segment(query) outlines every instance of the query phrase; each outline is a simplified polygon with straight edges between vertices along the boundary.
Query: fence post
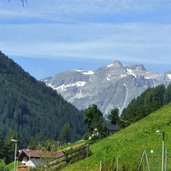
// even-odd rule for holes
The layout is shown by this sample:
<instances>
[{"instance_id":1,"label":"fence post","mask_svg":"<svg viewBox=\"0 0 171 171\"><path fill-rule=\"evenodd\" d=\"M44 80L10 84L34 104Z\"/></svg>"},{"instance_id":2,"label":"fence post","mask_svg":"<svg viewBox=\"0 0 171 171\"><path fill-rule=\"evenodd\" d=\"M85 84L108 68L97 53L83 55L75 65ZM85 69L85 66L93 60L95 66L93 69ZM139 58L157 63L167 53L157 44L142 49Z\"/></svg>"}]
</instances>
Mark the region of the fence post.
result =
<instances>
[{"instance_id":1,"label":"fence post","mask_svg":"<svg viewBox=\"0 0 171 171\"><path fill-rule=\"evenodd\" d=\"M165 171L167 171L167 148L165 151Z\"/></svg>"},{"instance_id":2,"label":"fence post","mask_svg":"<svg viewBox=\"0 0 171 171\"><path fill-rule=\"evenodd\" d=\"M68 156L67 152L65 153L66 157L66 165L68 162Z\"/></svg>"},{"instance_id":3,"label":"fence post","mask_svg":"<svg viewBox=\"0 0 171 171\"><path fill-rule=\"evenodd\" d=\"M117 163L117 167L116 171L118 171L118 166L119 162L118 164L119 160L118 162L118 156L116 161Z\"/></svg>"},{"instance_id":4,"label":"fence post","mask_svg":"<svg viewBox=\"0 0 171 171\"><path fill-rule=\"evenodd\" d=\"M100 171L102 171L102 161L100 161Z\"/></svg>"},{"instance_id":5,"label":"fence post","mask_svg":"<svg viewBox=\"0 0 171 171\"><path fill-rule=\"evenodd\" d=\"M85 157L89 157L89 145L87 145L87 156Z\"/></svg>"}]
</instances>

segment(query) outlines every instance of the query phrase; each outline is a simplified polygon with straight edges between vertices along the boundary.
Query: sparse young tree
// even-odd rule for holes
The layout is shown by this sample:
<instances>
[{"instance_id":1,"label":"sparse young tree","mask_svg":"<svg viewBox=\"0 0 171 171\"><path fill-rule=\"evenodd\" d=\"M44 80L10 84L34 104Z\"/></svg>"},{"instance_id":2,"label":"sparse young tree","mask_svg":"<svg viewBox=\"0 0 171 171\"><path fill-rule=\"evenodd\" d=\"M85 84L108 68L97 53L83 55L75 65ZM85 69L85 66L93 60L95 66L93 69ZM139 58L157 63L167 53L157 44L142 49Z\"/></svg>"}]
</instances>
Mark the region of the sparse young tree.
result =
<instances>
[{"instance_id":1,"label":"sparse young tree","mask_svg":"<svg viewBox=\"0 0 171 171\"><path fill-rule=\"evenodd\" d=\"M0 159L0 170L4 170L5 166L5 161L2 159Z\"/></svg>"},{"instance_id":2,"label":"sparse young tree","mask_svg":"<svg viewBox=\"0 0 171 171\"><path fill-rule=\"evenodd\" d=\"M61 130L60 137L61 143L64 144L62 143L67 143L71 141L70 129L70 125L67 123L65 124L64 125Z\"/></svg>"}]
</instances>

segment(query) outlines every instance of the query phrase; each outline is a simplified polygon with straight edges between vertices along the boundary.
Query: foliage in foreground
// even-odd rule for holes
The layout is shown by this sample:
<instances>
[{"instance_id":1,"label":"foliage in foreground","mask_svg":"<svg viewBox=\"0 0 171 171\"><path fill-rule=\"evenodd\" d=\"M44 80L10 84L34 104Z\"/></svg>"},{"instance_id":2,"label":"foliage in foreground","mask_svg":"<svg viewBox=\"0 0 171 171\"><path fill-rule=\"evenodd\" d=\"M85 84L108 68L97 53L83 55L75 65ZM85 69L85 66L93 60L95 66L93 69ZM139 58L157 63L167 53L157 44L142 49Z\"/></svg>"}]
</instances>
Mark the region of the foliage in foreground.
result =
<instances>
[{"instance_id":1,"label":"foliage in foreground","mask_svg":"<svg viewBox=\"0 0 171 171\"><path fill-rule=\"evenodd\" d=\"M9 163L9 164L5 166L5 167L4 169L3 167L4 171L13 171L14 169L14 162L13 162ZM20 166L21 164L21 162L17 162L17 166Z\"/></svg>"},{"instance_id":2,"label":"foliage in foreground","mask_svg":"<svg viewBox=\"0 0 171 171\"><path fill-rule=\"evenodd\" d=\"M166 146L168 153L171 152L171 131L170 133L171 127L171 104L170 104L151 114L145 118L134 124L122 130L117 133L98 142L92 145L90 148L93 154L92 156L84 160L68 166L61 171L94 171L99 170L100 162L105 163L110 163L107 165L112 165L112 161L115 168L116 166L116 159L118 156L119 170L125 170L130 171L137 170L143 151L146 150L147 152L151 170L157 171L161 170L161 150L162 136L156 133L157 129L164 131L166 134ZM169 162L166 168L171 169L171 165ZM155 153L149 153L152 149Z\"/></svg>"}]
</instances>

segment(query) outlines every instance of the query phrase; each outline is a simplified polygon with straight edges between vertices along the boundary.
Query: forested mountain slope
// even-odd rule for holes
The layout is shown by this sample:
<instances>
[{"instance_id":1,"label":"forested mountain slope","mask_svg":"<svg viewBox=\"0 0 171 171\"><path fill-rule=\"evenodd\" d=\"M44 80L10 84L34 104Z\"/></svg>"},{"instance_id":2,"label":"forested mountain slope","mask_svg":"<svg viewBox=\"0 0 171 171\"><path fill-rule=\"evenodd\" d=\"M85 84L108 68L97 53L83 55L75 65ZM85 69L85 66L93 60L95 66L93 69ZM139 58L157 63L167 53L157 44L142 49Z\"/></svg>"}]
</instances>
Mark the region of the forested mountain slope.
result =
<instances>
[{"instance_id":1,"label":"forested mountain slope","mask_svg":"<svg viewBox=\"0 0 171 171\"><path fill-rule=\"evenodd\" d=\"M33 137L37 137L38 140L43 140L51 138L51 139L60 140L59 134L61 130L65 124L69 124L70 128L70 135L72 141L80 138L83 133L84 127L81 113L74 107L70 103L66 102L63 98L50 88L49 88L43 83L38 81L27 73L18 65L6 56L0 51L0 129L2 134L6 137L11 136L19 139L22 144L27 144Z\"/></svg>"},{"instance_id":2,"label":"forested mountain slope","mask_svg":"<svg viewBox=\"0 0 171 171\"><path fill-rule=\"evenodd\" d=\"M135 99L133 99L130 103L127 108L124 109L121 116L123 120L127 121L127 123L132 123L137 121L143 118L156 110L161 108L163 106L171 102L171 85L166 86L162 85L159 85L158 87L152 88L147 89L147 90Z\"/></svg>"}]
</instances>

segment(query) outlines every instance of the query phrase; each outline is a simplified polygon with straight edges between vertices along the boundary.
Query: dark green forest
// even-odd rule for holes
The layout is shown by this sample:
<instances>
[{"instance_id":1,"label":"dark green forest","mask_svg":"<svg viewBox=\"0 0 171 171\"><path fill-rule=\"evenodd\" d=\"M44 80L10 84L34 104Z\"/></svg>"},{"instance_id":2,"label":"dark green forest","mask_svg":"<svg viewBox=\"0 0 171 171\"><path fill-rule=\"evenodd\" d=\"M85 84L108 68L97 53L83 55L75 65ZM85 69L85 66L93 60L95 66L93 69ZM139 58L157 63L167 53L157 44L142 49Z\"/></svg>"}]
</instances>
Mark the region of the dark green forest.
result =
<instances>
[{"instance_id":1,"label":"dark green forest","mask_svg":"<svg viewBox=\"0 0 171 171\"><path fill-rule=\"evenodd\" d=\"M156 86L158 87L148 89L138 97L137 98L132 100L128 107L123 110L121 118L126 121L127 121L127 124L130 124L139 120L145 117L156 110L161 108L163 106L171 102L171 85L169 85L166 87L163 85Z\"/></svg>"},{"instance_id":2,"label":"dark green forest","mask_svg":"<svg viewBox=\"0 0 171 171\"><path fill-rule=\"evenodd\" d=\"M84 126L83 122L82 113L69 103L64 100L63 98L50 88L49 88L42 82L38 81L27 73L21 67L6 56L0 51L0 133L5 141L10 138L15 138L19 140L21 146L25 146L34 139L37 141L43 141L47 139L52 139L60 141L60 133L64 126L67 124L69 128L69 139L72 141L80 139L84 132Z\"/></svg>"}]
</instances>

